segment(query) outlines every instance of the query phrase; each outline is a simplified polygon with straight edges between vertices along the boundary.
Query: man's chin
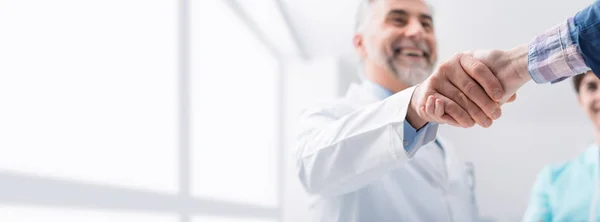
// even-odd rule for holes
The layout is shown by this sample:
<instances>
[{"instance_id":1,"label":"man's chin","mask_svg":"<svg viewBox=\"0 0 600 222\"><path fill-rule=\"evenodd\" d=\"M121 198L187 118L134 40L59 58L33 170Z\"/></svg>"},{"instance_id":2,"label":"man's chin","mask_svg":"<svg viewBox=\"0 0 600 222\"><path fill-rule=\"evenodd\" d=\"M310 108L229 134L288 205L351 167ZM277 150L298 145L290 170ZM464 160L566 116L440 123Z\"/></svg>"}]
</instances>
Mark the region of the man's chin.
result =
<instances>
[{"instance_id":1,"label":"man's chin","mask_svg":"<svg viewBox=\"0 0 600 222\"><path fill-rule=\"evenodd\" d=\"M431 75L431 71L427 70L428 69L417 68L395 67L396 74L395 72L395 74L398 78L400 80L404 82L409 85L415 85L421 83Z\"/></svg>"},{"instance_id":2,"label":"man's chin","mask_svg":"<svg viewBox=\"0 0 600 222\"><path fill-rule=\"evenodd\" d=\"M430 70L430 69L427 64L423 63L410 64L400 63L393 63L394 68L395 68L398 70L407 70L416 72L421 71L425 71Z\"/></svg>"}]
</instances>

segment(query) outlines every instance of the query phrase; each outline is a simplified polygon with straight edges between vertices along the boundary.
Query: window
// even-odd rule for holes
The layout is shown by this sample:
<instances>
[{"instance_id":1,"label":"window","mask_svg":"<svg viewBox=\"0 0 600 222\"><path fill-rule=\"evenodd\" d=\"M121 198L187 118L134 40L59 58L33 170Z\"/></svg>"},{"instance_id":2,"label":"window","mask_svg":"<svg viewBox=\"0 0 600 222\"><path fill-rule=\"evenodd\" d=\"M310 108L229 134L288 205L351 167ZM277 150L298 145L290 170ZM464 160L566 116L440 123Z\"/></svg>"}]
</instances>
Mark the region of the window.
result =
<instances>
[{"instance_id":1,"label":"window","mask_svg":"<svg viewBox=\"0 0 600 222\"><path fill-rule=\"evenodd\" d=\"M0 89L0 133L3 137L0 141L0 221L146 221L157 222L220 221L251 222L276 221L279 213L278 159L279 125L279 62L240 18L233 1L209 0L149 1L133 0L80 1L76 0L9 0L0 2Z\"/></svg>"},{"instance_id":2,"label":"window","mask_svg":"<svg viewBox=\"0 0 600 222\"><path fill-rule=\"evenodd\" d=\"M280 0L263 0L259 1L251 0L237 0L238 3L249 15L260 29L264 33L271 43L272 43L285 55L299 55L300 51L296 43L295 43L291 32L289 32L289 28L283 18L283 15L278 6Z\"/></svg>"},{"instance_id":3,"label":"window","mask_svg":"<svg viewBox=\"0 0 600 222\"><path fill-rule=\"evenodd\" d=\"M115 222L130 222L134 221L153 222L177 222L177 216L173 214L161 214L139 213L130 213L106 211L96 211L76 209L52 208L30 207L12 207L0 206L0 221L21 222L59 221L64 222L79 222L83 221L90 222L104 222L108 221Z\"/></svg>"},{"instance_id":4,"label":"window","mask_svg":"<svg viewBox=\"0 0 600 222\"><path fill-rule=\"evenodd\" d=\"M25 1L1 1L0 6L0 62L0 102L3 106L0 110L0 169L48 177L69 179L82 182L175 193L177 188L176 98L177 6L176 1L110 0L103 1L49 0Z\"/></svg>"},{"instance_id":5,"label":"window","mask_svg":"<svg viewBox=\"0 0 600 222\"><path fill-rule=\"evenodd\" d=\"M278 79L278 62L245 26L230 8L219 0L203 0L192 2L192 38L194 42L192 49L192 138L193 142L192 175L192 193L199 197L207 197L273 207L277 205L277 168L276 161L278 117L277 113Z\"/></svg>"},{"instance_id":6,"label":"window","mask_svg":"<svg viewBox=\"0 0 600 222\"><path fill-rule=\"evenodd\" d=\"M273 219L269 220L265 219L235 219L223 217L196 217L191 221L194 222L275 222L275 220Z\"/></svg>"}]
</instances>

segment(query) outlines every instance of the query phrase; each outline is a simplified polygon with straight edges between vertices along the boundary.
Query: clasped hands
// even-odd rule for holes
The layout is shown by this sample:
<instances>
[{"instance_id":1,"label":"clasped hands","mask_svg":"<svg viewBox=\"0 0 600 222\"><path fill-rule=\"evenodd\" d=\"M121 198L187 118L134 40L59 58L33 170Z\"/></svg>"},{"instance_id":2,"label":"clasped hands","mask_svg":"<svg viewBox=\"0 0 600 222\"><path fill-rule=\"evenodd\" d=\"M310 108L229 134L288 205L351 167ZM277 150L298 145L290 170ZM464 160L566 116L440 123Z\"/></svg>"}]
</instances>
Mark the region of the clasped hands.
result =
<instances>
[{"instance_id":1,"label":"clasped hands","mask_svg":"<svg viewBox=\"0 0 600 222\"><path fill-rule=\"evenodd\" d=\"M498 50L467 52L454 55L451 59L441 64L430 77L416 87L412 95L406 119L417 129L422 127L428 122L434 122L467 128L477 124L486 128L491 126L494 120L498 119L502 114L501 107L504 103L514 101L518 89L531 79L527 70L527 51L526 46L521 46L506 51Z\"/></svg>"}]
</instances>

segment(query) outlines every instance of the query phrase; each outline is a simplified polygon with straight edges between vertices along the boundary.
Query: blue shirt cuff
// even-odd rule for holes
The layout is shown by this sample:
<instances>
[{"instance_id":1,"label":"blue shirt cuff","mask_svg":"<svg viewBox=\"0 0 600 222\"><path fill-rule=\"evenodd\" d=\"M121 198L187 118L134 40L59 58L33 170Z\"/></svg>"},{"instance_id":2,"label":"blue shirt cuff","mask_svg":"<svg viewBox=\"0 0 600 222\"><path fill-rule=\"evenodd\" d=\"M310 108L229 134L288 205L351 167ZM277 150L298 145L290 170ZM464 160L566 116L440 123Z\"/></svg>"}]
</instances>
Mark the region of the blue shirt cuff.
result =
<instances>
[{"instance_id":1,"label":"blue shirt cuff","mask_svg":"<svg viewBox=\"0 0 600 222\"><path fill-rule=\"evenodd\" d=\"M410 152L414 146L413 146L415 138L417 134L417 132L406 120L404 123L404 128L403 133L404 131L403 142L404 148L407 152L411 153ZM426 124L423 128L427 126L428 123L426 123Z\"/></svg>"},{"instance_id":2,"label":"blue shirt cuff","mask_svg":"<svg viewBox=\"0 0 600 222\"><path fill-rule=\"evenodd\" d=\"M403 141L404 148L407 153L413 153L415 146L415 140L423 134L427 132L429 127L430 129L430 125L438 125L434 123L426 123L421 129L417 130L415 130L413 126L409 124L406 120L403 127L405 129L403 130L404 134Z\"/></svg>"}]
</instances>

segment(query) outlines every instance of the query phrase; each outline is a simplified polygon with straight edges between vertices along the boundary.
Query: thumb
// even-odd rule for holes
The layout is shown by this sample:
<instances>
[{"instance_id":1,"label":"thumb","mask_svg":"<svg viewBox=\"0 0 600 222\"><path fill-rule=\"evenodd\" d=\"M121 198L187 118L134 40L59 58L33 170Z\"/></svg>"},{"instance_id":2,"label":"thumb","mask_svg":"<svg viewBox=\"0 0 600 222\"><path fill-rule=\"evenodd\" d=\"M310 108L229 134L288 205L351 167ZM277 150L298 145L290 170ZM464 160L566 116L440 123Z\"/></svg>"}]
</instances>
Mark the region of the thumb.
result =
<instances>
[{"instance_id":1,"label":"thumb","mask_svg":"<svg viewBox=\"0 0 600 222\"><path fill-rule=\"evenodd\" d=\"M510 102L512 102L516 100L517 94L516 93L512 95L507 101L507 103Z\"/></svg>"}]
</instances>

